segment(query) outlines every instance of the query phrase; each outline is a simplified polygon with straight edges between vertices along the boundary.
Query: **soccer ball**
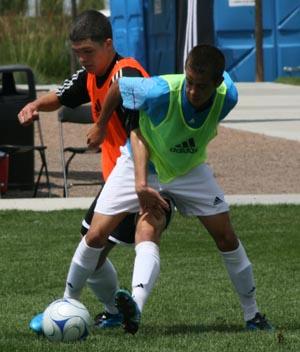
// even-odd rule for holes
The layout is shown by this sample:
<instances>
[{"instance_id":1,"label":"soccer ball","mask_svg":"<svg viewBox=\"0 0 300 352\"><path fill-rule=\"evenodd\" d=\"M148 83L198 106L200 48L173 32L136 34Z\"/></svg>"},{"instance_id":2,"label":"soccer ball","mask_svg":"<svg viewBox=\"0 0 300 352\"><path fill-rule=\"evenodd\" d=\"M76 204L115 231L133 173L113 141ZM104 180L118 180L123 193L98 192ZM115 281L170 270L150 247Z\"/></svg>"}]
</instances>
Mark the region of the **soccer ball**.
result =
<instances>
[{"instance_id":1,"label":"soccer ball","mask_svg":"<svg viewBox=\"0 0 300 352\"><path fill-rule=\"evenodd\" d=\"M44 312L42 325L44 334L50 341L63 342L67 342L85 339L88 335L92 324L92 320L86 307L80 302L74 299L67 298L69 299L60 299L56 300L49 305Z\"/></svg>"}]
</instances>

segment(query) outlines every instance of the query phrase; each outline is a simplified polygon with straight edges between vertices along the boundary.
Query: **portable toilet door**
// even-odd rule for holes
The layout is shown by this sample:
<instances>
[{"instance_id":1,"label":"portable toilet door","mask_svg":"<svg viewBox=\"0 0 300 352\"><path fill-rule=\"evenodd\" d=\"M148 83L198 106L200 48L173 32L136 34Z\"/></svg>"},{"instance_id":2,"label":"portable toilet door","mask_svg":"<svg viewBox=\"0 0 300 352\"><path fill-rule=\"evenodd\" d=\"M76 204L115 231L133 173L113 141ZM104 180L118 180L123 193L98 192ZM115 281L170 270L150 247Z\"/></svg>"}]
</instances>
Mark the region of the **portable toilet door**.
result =
<instances>
[{"instance_id":1,"label":"portable toilet door","mask_svg":"<svg viewBox=\"0 0 300 352\"><path fill-rule=\"evenodd\" d=\"M176 67L176 0L144 0L144 13L146 25L147 50L147 56L148 70L151 75L158 75L162 74L175 73Z\"/></svg>"},{"instance_id":2,"label":"portable toilet door","mask_svg":"<svg viewBox=\"0 0 300 352\"><path fill-rule=\"evenodd\" d=\"M215 44L224 52L226 60L226 69L235 81L255 81L255 57L256 53L255 44L255 1L247 0L217 0L214 5ZM264 68L264 79L267 81L273 81L277 76L276 48L275 41L276 40L274 27L275 9L275 5L274 0L263 0L263 30Z\"/></svg>"},{"instance_id":3,"label":"portable toilet door","mask_svg":"<svg viewBox=\"0 0 300 352\"><path fill-rule=\"evenodd\" d=\"M143 1L137 0L110 0L110 10L111 14L110 18L113 30L114 45L117 52L123 56L128 56L133 57L141 63L146 69L147 65L145 29Z\"/></svg>"},{"instance_id":4,"label":"portable toilet door","mask_svg":"<svg viewBox=\"0 0 300 352\"><path fill-rule=\"evenodd\" d=\"M110 0L111 20L113 30L114 42L116 50L123 56L131 56L138 60L148 71L151 75L155 75L175 72L176 54L176 0Z\"/></svg>"},{"instance_id":5,"label":"portable toilet door","mask_svg":"<svg viewBox=\"0 0 300 352\"><path fill-rule=\"evenodd\" d=\"M300 77L300 0L276 0L276 18L277 46L277 70L278 76L296 75Z\"/></svg>"}]
</instances>

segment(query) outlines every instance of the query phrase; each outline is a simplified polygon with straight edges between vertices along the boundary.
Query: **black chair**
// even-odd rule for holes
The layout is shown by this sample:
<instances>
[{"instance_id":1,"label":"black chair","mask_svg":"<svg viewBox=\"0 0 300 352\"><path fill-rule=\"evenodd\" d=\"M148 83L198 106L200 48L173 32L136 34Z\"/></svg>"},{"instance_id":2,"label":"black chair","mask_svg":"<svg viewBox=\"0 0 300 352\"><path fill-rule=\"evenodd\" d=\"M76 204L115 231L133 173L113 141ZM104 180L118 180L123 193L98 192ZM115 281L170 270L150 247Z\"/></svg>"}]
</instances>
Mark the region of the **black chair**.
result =
<instances>
[{"instance_id":1,"label":"black chair","mask_svg":"<svg viewBox=\"0 0 300 352\"><path fill-rule=\"evenodd\" d=\"M39 118L29 127L22 127L19 123L17 116L18 112L28 103L32 101L36 98L35 86L33 73L29 67L21 65L11 65L7 66L0 66L0 126L0 151L9 155L9 176L8 178L9 186L30 187L34 186L33 197L37 197L37 192L40 185L41 177L44 171L46 177L46 181L49 197L51 194L51 189L45 151L47 148L44 144L41 125ZM41 165L36 182L34 180L34 153L38 151L41 161ZM34 137L34 126L37 126L37 134L39 138L39 144L35 146ZM20 77L27 84L17 86L15 82L15 77Z\"/></svg>"},{"instance_id":2,"label":"black chair","mask_svg":"<svg viewBox=\"0 0 300 352\"><path fill-rule=\"evenodd\" d=\"M82 105L73 109L63 106L58 112L59 129L60 137L60 149L62 169L63 173L64 185L63 196L68 198L69 194L69 189L68 178L70 165L72 161L76 155L80 154L101 153L101 147L98 151L90 150L87 146L79 147L69 146L65 146L65 134L63 126L67 123L78 124L92 124L94 123L92 118L91 107L88 103L87 105ZM81 182L73 183L72 186L87 185L103 185L104 182L101 172L99 181L95 182ZM66 160L65 153L70 154Z\"/></svg>"},{"instance_id":3,"label":"black chair","mask_svg":"<svg viewBox=\"0 0 300 352\"><path fill-rule=\"evenodd\" d=\"M4 153L5 152L0 151L0 199L2 196L2 194L5 194L7 190L8 176L9 158L8 154Z\"/></svg>"}]
</instances>

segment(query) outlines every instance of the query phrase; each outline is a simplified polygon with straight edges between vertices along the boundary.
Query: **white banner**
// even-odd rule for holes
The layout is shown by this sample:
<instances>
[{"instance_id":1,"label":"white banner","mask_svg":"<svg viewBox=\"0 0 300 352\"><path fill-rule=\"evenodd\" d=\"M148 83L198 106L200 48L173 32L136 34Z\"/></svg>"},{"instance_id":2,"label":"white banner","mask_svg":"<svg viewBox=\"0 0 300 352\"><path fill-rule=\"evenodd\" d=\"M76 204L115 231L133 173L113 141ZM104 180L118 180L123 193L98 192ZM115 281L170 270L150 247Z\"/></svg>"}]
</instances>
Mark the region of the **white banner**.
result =
<instances>
[{"instance_id":1,"label":"white banner","mask_svg":"<svg viewBox=\"0 0 300 352\"><path fill-rule=\"evenodd\" d=\"M229 7L248 6L255 6L255 0L229 0Z\"/></svg>"}]
</instances>

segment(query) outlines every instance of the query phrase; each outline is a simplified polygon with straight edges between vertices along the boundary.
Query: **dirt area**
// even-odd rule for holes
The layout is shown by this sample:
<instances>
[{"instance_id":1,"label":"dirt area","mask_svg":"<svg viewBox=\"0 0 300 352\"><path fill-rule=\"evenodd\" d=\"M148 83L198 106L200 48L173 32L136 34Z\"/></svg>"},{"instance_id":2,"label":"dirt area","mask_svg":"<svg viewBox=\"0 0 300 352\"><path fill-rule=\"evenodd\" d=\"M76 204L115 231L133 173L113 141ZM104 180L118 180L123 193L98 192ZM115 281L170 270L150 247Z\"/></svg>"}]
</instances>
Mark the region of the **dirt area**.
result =
<instances>
[{"instance_id":1,"label":"dirt area","mask_svg":"<svg viewBox=\"0 0 300 352\"><path fill-rule=\"evenodd\" d=\"M212 167L219 182L226 194L268 194L291 193L300 193L300 143L298 142L230 129L221 126L218 135L210 145L208 151L208 162ZM63 197L63 181L59 147L59 139L57 113L40 113L45 144L47 148L47 159L52 189L52 197ZM98 180L100 167L99 154L77 155L71 164L69 181L72 185L83 181L94 182ZM72 125L65 129L65 145L78 146L84 146L87 126L76 126ZM100 187L96 185L88 186L77 186L73 185L70 189L70 197L94 197ZM2 198L17 198L31 197L32 191L9 190ZM38 197L48 197L43 177L42 187L38 193ZM38 170L40 164L39 155L35 157L35 169Z\"/></svg>"}]
</instances>

